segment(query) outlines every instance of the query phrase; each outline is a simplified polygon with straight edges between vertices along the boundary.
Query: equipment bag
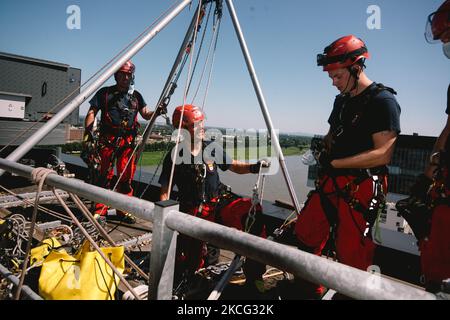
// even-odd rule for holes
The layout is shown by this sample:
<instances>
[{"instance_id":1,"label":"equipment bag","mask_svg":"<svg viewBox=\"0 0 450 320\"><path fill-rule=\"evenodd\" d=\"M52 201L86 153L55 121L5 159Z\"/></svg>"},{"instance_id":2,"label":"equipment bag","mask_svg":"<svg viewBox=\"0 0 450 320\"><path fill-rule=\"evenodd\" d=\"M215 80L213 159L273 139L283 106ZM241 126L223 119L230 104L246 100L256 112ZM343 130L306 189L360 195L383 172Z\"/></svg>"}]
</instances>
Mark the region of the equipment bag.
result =
<instances>
[{"instance_id":1,"label":"equipment bag","mask_svg":"<svg viewBox=\"0 0 450 320\"><path fill-rule=\"evenodd\" d=\"M74 257L64 252L53 251L48 255L43 263L39 281L39 293L44 299L51 300L113 300L119 282L118 278L97 251L91 251L89 242L86 241ZM124 246L116 247L101 248L102 252L106 255L117 269L122 273L124 270Z\"/></svg>"}]
</instances>

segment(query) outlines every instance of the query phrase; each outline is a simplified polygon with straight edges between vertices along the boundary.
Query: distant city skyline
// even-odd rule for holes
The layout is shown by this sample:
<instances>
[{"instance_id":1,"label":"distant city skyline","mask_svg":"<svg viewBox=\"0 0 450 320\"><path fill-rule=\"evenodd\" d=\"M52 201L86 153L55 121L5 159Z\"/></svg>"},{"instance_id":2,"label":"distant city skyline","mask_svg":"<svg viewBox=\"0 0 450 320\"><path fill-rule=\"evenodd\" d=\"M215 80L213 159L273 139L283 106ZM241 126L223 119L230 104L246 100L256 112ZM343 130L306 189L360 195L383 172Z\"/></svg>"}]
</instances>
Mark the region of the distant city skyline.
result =
<instances>
[{"instance_id":1,"label":"distant city skyline","mask_svg":"<svg viewBox=\"0 0 450 320\"><path fill-rule=\"evenodd\" d=\"M367 62L367 75L373 80L394 88L398 93L398 100L402 109L401 121L402 133L438 136L445 123L446 92L449 81L450 61L443 56L441 46L427 44L423 36L427 16L438 8L443 0L380 0L376 1L352 0L311 2L307 1L287 0L282 2L266 0L234 0L235 5L275 127L284 133L326 134L328 127L327 121L337 91L326 74L315 64L316 55L339 36L354 34L365 41L372 56ZM77 1L44 0L38 1L21 1L3 0L0 13L0 51L64 63L82 69L82 82L85 81L175 2L166 0L154 1L132 0L125 2L115 0ZM218 41L212 80L206 106L207 126L229 128L266 128L226 7L224 3L224 13ZM194 10L193 4L190 10L186 9L133 59L136 65L136 89L142 93L149 107L154 108ZM187 74L183 74L169 108L170 115L176 106L182 104L182 96ZM69 29L71 21L73 5L80 9L80 29ZM209 30L193 85L195 89L209 42ZM195 102L202 103L204 82ZM80 109L81 116L87 112L88 104L84 103ZM111 79L104 85L111 85L115 82Z\"/></svg>"}]
</instances>

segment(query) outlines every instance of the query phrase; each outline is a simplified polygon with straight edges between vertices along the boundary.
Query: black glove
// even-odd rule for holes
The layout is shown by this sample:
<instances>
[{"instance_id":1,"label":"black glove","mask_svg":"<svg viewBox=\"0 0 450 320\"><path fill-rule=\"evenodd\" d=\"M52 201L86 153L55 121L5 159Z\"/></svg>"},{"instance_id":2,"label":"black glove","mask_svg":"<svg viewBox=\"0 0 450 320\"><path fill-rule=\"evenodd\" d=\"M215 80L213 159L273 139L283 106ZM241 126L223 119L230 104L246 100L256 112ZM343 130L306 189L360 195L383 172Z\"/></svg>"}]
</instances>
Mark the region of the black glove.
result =
<instances>
[{"instance_id":1,"label":"black glove","mask_svg":"<svg viewBox=\"0 0 450 320\"><path fill-rule=\"evenodd\" d=\"M331 160L335 160L331 158L328 153L324 152L321 152L319 157L318 159L318 163L321 168L325 171L329 171L334 168L333 167L331 164Z\"/></svg>"},{"instance_id":2,"label":"black glove","mask_svg":"<svg viewBox=\"0 0 450 320\"><path fill-rule=\"evenodd\" d=\"M412 196L422 200L425 200L430 187L433 181L433 180L423 174L419 175L414 185L411 187L410 194Z\"/></svg>"},{"instance_id":3,"label":"black glove","mask_svg":"<svg viewBox=\"0 0 450 320\"><path fill-rule=\"evenodd\" d=\"M167 115L167 105L163 104L162 104L154 111L156 112L156 116Z\"/></svg>"},{"instance_id":4,"label":"black glove","mask_svg":"<svg viewBox=\"0 0 450 320\"><path fill-rule=\"evenodd\" d=\"M417 239L420 240L428 236L430 232L431 226L431 211L428 205L420 199L414 196L409 197L401 200L396 203L396 208L400 214L408 223Z\"/></svg>"},{"instance_id":5,"label":"black glove","mask_svg":"<svg viewBox=\"0 0 450 320\"><path fill-rule=\"evenodd\" d=\"M251 173L255 174L260 172L260 169L261 167L266 168L270 167L271 164L269 159L261 159L255 164L250 165L250 173Z\"/></svg>"},{"instance_id":6,"label":"black glove","mask_svg":"<svg viewBox=\"0 0 450 320\"><path fill-rule=\"evenodd\" d=\"M90 156L92 145L94 141L94 139L93 132L89 130L85 130L83 134L82 142L81 147L81 152L80 156L83 161L87 164L89 164L90 160Z\"/></svg>"},{"instance_id":7,"label":"black glove","mask_svg":"<svg viewBox=\"0 0 450 320\"><path fill-rule=\"evenodd\" d=\"M427 203L427 197L429 189L433 181L422 173L418 177L415 183L411 188L410 193L410 197L397 201L396 208L401 215L408 223L417 239L422 239L428 235L431 227L430 223L431 211Z\"/></svg>"}]
</instances>

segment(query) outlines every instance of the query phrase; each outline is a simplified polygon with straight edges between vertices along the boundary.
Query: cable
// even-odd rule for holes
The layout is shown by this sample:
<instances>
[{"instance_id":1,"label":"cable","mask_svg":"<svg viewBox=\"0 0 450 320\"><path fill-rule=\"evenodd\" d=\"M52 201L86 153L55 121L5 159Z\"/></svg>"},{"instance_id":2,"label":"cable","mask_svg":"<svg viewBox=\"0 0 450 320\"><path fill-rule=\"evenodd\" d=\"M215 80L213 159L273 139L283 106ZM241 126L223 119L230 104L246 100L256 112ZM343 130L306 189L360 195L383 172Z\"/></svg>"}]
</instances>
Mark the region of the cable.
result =
<instances>
[{"instance_id":1,"label":"cable","mask_svg":"<svg viewBox=\"0 0 450 320\"><path fill-rule=\"evenodd\" d=\"M70 196L81 211L84 216L96 227L100 234L109 244L113 246L117 246L113 239L109 235L108 233L100 224L90 213L88 209L79 197L75 194L69 193ZM125 260L131 265L131 267L134 269L147 281L149 281L149 277L125 254L124 255Z\"/></svg>"},{"instance_id":2,"label":"cable","mask_svg":"<svg viewBox=\"0 0 450 320\"><path fill-rule=\"evenodd\" d=\"M183 61L176 76L175 80L176 82L181 74L181 71L185 64L189 54L190 56L190 61L187 78L187 82L184 95L182 117L184 112L184 107L191 83L193 79L193 75L195 68L197 62L200 54L200 50L202 46L203 38L200 44L200 47L196 62L193 69L192 66L193 54L197 38L198 28L200 21L201 17L201 13L203 10L202 2L203 1L199 0L199 4L198 9L196 25L197 26L194 30L193 38L191 44L189 52L185 56ZM121 172L112 190L115 191L131 161L134 161L134 157L139 147L139 144L136 144L124 168ZM100 214L102 214L106 208L104 205ZM211 15L208 15L207 24L210 16ZM210 11L211 13L212 3L210 7ZM204 31L203 35L206 33ZM178 132L180 133L180 129ZM205 30L206 32L206 25ZM171 183L168 184L171 185Z\"/></svg>"},{"instance_id":3,"label":"cable","mask_svg":"<svg viewBox=\"0 0 450 320\"><path fill-rule=\"evenodd\" d=\"M101 275L105 284L106 287L110 298L110 300L114 300L113 296L112 295L108 284L103 273L100 263L99 263L97 258L94 259L97 264L98 267ZM113 277L115 278L115 276L113 273ZM117 286L116 287L117 289Z\"/></svg>"},{"instance_id":4,"label":"cable","mask_svg":"<svg viewBox=\"0 0 450 320\"><path fill-rule=\"evenodd\" d=\"M150 181L147 185L142 192L139 197L141 199L148 189L152 184L161 165L163 161L163 160L167 155L171 145L169 144L171 143L167 143L166 149L163 154L159 161L159 162L156 168Z\"/></svg>"},{"instance_id":5,"label":"cable","mask_svg":"<svg viewBox=\"0 0 450 320\"><path fill-rule=\"evenodd\" d=\"M172 156L172 166L171 171L168 188L168 199L170 199L171 190L172 188L173 178L175 167L175 158L178 152L178 147L181 133L181 129L182 121L180 121L179 125L178 130L174 152ZM184 94L183 95L183 105L180 117L180 119L183 119L187 96L188 85L191 79L191 69L192 65L193 55L190 56L190 61L187 76ZM194 51L196 42L197 34L197 28L195 28L192 46L191 49L191 53ZM201 6L202 0L199 0L199 4L197 18L197 25L200 18Z\"/></svg>"},{"instance_id":6,"label":"cable","mask_svg":"<svg viewBox=\"0 0 450 320\"><path fill-rule=\"evenodd\" d=\"M208 10L207 18L202 35L197 53L195 62L193 68L192 74L195 74L195 72L201 53L203 47L204 39L206 34L208 23L209 25L209 20L211 15L212 3L211 3L209 7L209 12ZM190 87L192 83L192 80L189 84L187 91L189 92L190 91ZM199 85L197 86L200 86L202 76L203 76L203 72L202 75L200 79L199 81ZM198 92L198 87L197 90Z\"/></svg>"},{"instance_id":7,"label":"cable","mask_svg":"<svg viewBox=\"0 0 450 320\"><path fill-rule=\"evenodd\" d=\"M29 238L27 244L26 250L21 272L19 284L16 291L14 299L19 300L25 277L28 262L31 250L31 245L35 228L37 216L37 212L39 200L39 195L42 189L44 182L48 175L53 174L57 174L54 171L46 168L37 168L32 171L32 178L34 182L38 184L38 189L36 193L35 205L33 211L30 229L29 232ZM55 191L54 194L59 197Z\"/></svg>"},{"instance_id":8,"label":"cable","mask_svg":"<svg viewBox=\"0 0 450 320\"><path fill-rule=\"evenodd\" d=\"M221 22L221 18L219 16L218 20L217 29L215 29L216 35L215 42L214 46L212 59L210 69L208 77L207 86L206 86L204 98L202 104L202 109L203 111L206 104L206 102L207 96L209 92L210 83L211 81L213 68L215 61L215 57L218 40L218 37L220 29Z\"/></svg>"},{"instance_id":9,"label":"cable","mask_svg":"<svg viewBox=\"0 0 450 320\"><path fill-rule=\"evenodd\" d=\"M211 50L214 43L213 57L208 78L206 93L209 86L209 82L210 82L213 64L214 64L215 52L217 41L217 32L218 28L217 28L220 23L220 17L216 22L213 27L213 32L208 49L206 58L205 63L202 70L200 78L198 82L198 85L192 100L191 104L194 104L196 98L199 90L209 61L211 56ZM204 105L205 99L204 99L202 107L202 111ZM206 27L205 30L206 32Z\"/></svg>"}]
</instances>

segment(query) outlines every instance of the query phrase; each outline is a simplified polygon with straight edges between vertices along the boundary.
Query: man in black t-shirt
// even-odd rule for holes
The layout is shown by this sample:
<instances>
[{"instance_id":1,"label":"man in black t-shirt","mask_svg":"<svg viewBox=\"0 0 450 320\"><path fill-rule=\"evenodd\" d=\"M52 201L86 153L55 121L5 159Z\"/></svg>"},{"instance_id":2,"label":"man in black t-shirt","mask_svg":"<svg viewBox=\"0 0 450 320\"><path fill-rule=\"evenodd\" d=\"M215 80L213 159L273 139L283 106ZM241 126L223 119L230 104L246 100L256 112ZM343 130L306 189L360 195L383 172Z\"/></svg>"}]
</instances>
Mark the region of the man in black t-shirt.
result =
<instances>
[{"instance_id":1,"label":"man in black t-shirt","mask_svg":"<svg viewBox=\"0 0 450 320\"><path fill-rule=\"evenodd\" d=\"M328 120L330 128L324 139L324 147L316 152L321 172L315 190L311 192L297 220L295 230L300 249L319 255L328 243L327 249L342 263L364 270L372 265L375 245L371 237L371 227L382 208L387 190L387 165L390 161L393 153L395 142L400 131L400 108L394 96L396 91L371 81L364 72L365 60L369 57L369 53L363 41L351 35L337 40L324 49L324 54L318 55L318 65L328 72L333 84L340 92L335 101L332 112ZM323 287L303 281L298 281L299 296L306 298L311 297L319 297L323 292Z\"/></svg>"},{"instance_id":2,"label":"man in black t-shirt","mask_svg":"<svg viewBox=\"0 0 450 320\"><path fill-rule=\"evenodd\" d=\"M259 173L261 167L266 167L270 165L267 160L258 161L256 165L232 160L217 142L205 142L204 123L204 115L201 109L192 105L184 105L176 108L172 118L173 125L178 129L181 124L184 140L179 143L176 155L174 147L165 157L159 181L161 188L160 200L169 200L172 186L176 185L178 189L178 200L180 204L180 211L214 222L218 222L222 224L260 236L264 236L264 227L257 217L261 212L261 206L252 207L252 200L241 198L227 192L225 186L221 184L218 169L224 171L229 170L238 174ZM182 277L190 278L203 264L205 255L203 242L180 234L177 244L177 263L175 272L177 282ZM243 266L248 286L263 291L262 275L265 271L265 266L248 258ZM255 220L247 219L250 213L255 214ZM171 175L173 164L173 158L175 162L172 182Z\"/></svg>"},{"instance_id":3,"label":"man in black t-shirt","mask_svg":"<svg viewBox=\"0 0 450 320\"><path fill-rule=\"evenodd\" d=\"M118 192L132 196L133 190L131 184L136 168L132 155L138 128L138 112L146 120L150 119L153 113L148 108L142 96L134 87L134 78L135 66L131 61L127 61L115 74L116 85L102 88L98 91L90 101L90 108L85 119L85 131L83 140L85 144L93 139L93 130L94 120L99 110L101 114L98 143L99 169L97 180L92 182L103 188L112 188L111 181L114 175L114 162L116 162L117 174L120 179L117 188ZM128 213L118 211L117 216L125 223L135 223L135 217ZM107 208L104 204L96 203L95 214L101 216L107 216Z\"/></svg>"},{"instance_id":4,"label":"man in black t-shirt","mask_svg":"<svg viewBox=\"0 0 450 320\"><path fill-rule=\"evenodd\" d=\"M450 196L450 178L449 174L450 154L450 84L447 93L446 124L435 144L430 161L424 173L420 175L412 188L410 197L399 201L396 206L399 211L411 226L418 241L421 258L421 266L427 290L433 292L442 291L441 285L443 281L450 278ZM444 53L450 60L450 0L446 0L437 11L429 15L427 25L426 40L430 43L441 41L443 45Z\"/></svg>"}]
</instances>

